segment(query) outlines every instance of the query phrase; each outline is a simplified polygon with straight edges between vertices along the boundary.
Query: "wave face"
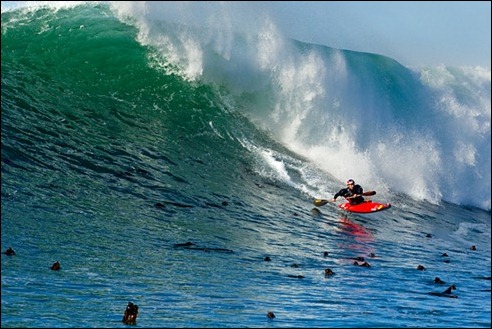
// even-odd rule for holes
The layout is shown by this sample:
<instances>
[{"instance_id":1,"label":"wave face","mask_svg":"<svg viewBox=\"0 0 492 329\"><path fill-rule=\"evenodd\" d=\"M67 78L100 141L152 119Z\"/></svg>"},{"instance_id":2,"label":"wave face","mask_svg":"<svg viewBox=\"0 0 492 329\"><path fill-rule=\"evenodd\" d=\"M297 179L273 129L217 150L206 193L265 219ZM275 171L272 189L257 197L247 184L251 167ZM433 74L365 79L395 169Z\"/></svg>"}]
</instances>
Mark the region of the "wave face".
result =
<instances>
[{"instance_id":1,"label":"wave face","mask_svg":"<svg viewBox=\"0 0 492 329\"><path fill-rule=\"evenodd\" d=\"M490 103L490 69L438 67L413 71L386 57L370 54L338 50L314 45L304 44L285 39L270 20L254 17L246 8L229 4L201 5L193 11L188 3L178 8L174 5L136 5L115 7L121 19L129 18L139 29L139 39L142 44L153 46L169 62L180 68L181 75L189 79L224 86L235 92L235 107L286 147L303 156L342 182L348 177L356 176L366 184L381 187L421 200L438 203L442 200L461 205L470 205L490 210L490 139L491 108ZM162 25L170 21L204 26L207 28L169 28ZM244 21L250 22L250 34L238 36L231 27L246 25ZM201 12L190 16L188 12Z\"/></svg>"},{"instance_id":2,"label":"wave face","mask_svg":"<svg viewBox=\"0 0 492 329\"><path fill-rule=\"evenodd\" d=\"M273 22L246 3L174 2L57 3L2 11L2 244L11 243L18 252L17 258L2 257L2 327L75 325L118 326L121 304L134 295L143 309L154 310L154 320L141 316L143 326L264 326L265 308L285 307L280 326L410 326L434 313L435 299L420 298L420 305L399 301L397 310L392 308L400 295L430 289L426 283L415 284L413 270L421 261L436 262L436 255L448 250L465 269L454 268L451 280L459 281L466 294L473 295L477 280L468 283L470 271L481 276L486 265L490 275L490 190L491 146L490 69L441 67L414 70L381 55L335 49L284 38ZM324 214L310 211L313 197L330 198L350 176L368 190L377 190L377 198L393 204L374 221L340 215L334 206ZM325 279L310 279L294 291L284 278L295 271L276 262L268 269L262 260L265 255L279 256L286 265L301 260L305 277L327 266L341 267L340 277L352 277L351 290L344 285L326 286ZM345 259L372 251L385 258L377 273L356 275L384 293L383 297L360 286L348 261L318 259L324 249ZM438 325L490 326L490 292L479 309L468 304L454 314L476 311L476 319L456 318L438 310ZM240 257L231 259L228 252L204 253L168 247L186 241L202 243L207 251L233 249ZM53 256L60 259L65 272L54 278L40 270ZM47 299L54 310L41 319L35 313L43 306L17 307ZM117 299L117 304L111 311L118 319L94 318ZM361 320L356 307L377 307ZM78 300L89 303L90 315L73 303ZM390 257L404 254L410 269ZM162 300L176 303L163 315ZM470 257L467 248L474 243L479 253ZM359 301L344 298L365 291ZM67 276L81 279L66 286ZM325 306L333 312L328 325ZM395 312L382 319L380 310ZM196 275L208 280L197 284ZM429 245L427 235L437 238Z\"/></svg>"},{"instance_id":3,"label":"wave face","mask_svg":"<svg viewBox=\"0 0 492 329\"><path fill-rule=\"evenodd\" d=\"M438 67L413 71L386 57L301 43L283 38L272 23L255 21L254 34L238 33L229 28L238 9L230 5L167 4L135 3L116 4L111 8L117 17L130 25L124 25L117 19L90 13L91 21L82 16L71 19L66 31L63 15L56 18L40 17L43 13L34 12L27 27L10 29L10 25L19 24L13 16L4 25L6 66L25 65L35 77L37 71L46 73L38 83L45 84L51 100L41 108L50 108L51 102L86 101L85 94L96 95L104 99L103 109L93 115L122 111L145 116L156 126L166 118L191 130L183 132L185 136L192 136L202 129L221 139L220 126L230 133L241 131L235 127L237 119L229 117L232 112L245 118L285 147L306 159L340 182L351 176L365 185L377 186L380 191L403 194L416 199L438 204L443 201L490 210L491 181L490 124L490 71L477 68L460 68ZM198 5L201 15L193 18L194 27L187 26L190 8ZM206 99L213 108L197 112L197 103ZM18 51L27 47L31 51L23 53L24 63L8 57L19 57ZM329 185L325 191L307 190L306 194L331 193L333 186ZM30 38L31 34L39 35L34 45ZM197 89L205 94L199 95L191 96ZM233 142L242 139L237 136L230 136ZM75 105L67 111L79 111ZM244 145L236 144L239 153ZM197 27L202 21L206 28Z\"/></svg>"}]
</instances>

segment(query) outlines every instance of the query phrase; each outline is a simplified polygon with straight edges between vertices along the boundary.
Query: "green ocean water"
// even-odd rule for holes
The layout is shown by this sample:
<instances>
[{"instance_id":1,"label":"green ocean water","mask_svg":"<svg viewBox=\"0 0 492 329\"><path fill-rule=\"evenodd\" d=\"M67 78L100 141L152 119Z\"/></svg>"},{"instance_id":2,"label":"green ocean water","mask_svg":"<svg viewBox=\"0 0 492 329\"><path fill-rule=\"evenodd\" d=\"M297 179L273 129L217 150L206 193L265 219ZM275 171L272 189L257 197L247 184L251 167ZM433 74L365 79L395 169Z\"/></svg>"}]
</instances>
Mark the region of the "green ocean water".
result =
<instances>
[{"instance_id":1,"label":"green ocean water","mask_svg":"<svg viewBox=\"0 0 492 329\"><path fill-rule=\"evenodd\" d=\"M120 327L125 306L130 300L139 306L138 327L490 327L490 197L470 202L466 193L446 194L438 203L420 200L399 190L402 184L412 185L407 169L418 177L432 175L443 179L441 190L450 190L463 180L491 176L480 166L490 164L490 152L481 152L474 168L455 166L456 180L445 180L446 175L427 169L429 156L408 168L405 156L395 156L403 183L385 172L385 159L378 159L372 146L389 149L387 130L400 132L392 142L424 153L439 144L443 155L453 139L447 135L428 144L421 144L417 131L431 140L445 128L432 129L436 122L448 123L447 131L457 124L446 115L431 114L436 96L413 73L387 57L345 51L346 69L355 74L324 81L326 89L333 91L331 113L311 102L302 103L311 110L306 116L286 106L300 101L294 90L287 92L280 73L271 77L248 61L239 71L235 62L204 56L203 79L189 79L172 56L140 40L137 25L122 23L109 7L91 4L54 11L46 8L2 13L2 200L2 252L10 246L17 252L15 256L2 255L2 327ZM327 171L309 151L321 145L331 128L343 135L353 126L359 127L353 141L362 154L368 154L381 180L366 180L365 189L379 191L374 200L393 204L391 209L374 215L344 214L334 203L316 209L311 202L316 197L328 197L341 186L336 171ZM367 95L376 106L366 108L369 120L349 111L358 107L362 99L350 97L345 89L380 81ZM490 130L462 131L476 150L490 150ZM481 99L460 88L455 98L471 107ZM332 169L348 161L333 149L325 164ZM454 283L457 298L433 297L429 292L442 291ZM248 88L232 78L250 67ZM340 52L328 48L319 50L329 63ZM299 56L319 47L298 43ZM353 266L356 257L364 257L372 267ZM61 271L49 270L54 261L61 262ZM291 134L292 123L307 128ZM326 267L337 273L332 277L324 277ZM433 283L435 276L447 282L443 286ZM340 117L335 109L345 106L346 112ZM266 318L268 310L277 314L274 320ZM192 241L193 248L178 245ZM370 122L372 129L358 124ZM174 25L158 25L171 30Z\"/></svg>"}]
</instances>

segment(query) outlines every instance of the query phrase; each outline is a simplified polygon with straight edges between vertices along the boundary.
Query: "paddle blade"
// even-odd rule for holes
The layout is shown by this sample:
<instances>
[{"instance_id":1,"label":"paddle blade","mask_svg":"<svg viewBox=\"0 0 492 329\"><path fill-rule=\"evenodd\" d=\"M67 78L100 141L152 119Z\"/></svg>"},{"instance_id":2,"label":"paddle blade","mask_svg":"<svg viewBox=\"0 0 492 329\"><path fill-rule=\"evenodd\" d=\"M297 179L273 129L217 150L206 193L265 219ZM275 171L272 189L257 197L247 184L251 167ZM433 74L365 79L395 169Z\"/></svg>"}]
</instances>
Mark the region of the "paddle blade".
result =
<instances>
[{"instance_id":1,"label":"paddle blade","mask_svg":"<svg viewBox=\"0 0 492 329\"><path fill-rule=\"evenodd\" d=\"M313 203L315 204L313 205L320 207L318 206L322 206L330 202L330 200L322 199L314 199Z\"/></svg>"},{"instance_id":2,"label":"paddle blade","mask_svg":"<svg viewBox=\"0 0 492 329\"><path fill-rule=\"evenodd\" d=\"M365 191L367 192L363 192L362 195L365 196L371 196L376 195L376 191Z\"/></svg>"}]
</instances>

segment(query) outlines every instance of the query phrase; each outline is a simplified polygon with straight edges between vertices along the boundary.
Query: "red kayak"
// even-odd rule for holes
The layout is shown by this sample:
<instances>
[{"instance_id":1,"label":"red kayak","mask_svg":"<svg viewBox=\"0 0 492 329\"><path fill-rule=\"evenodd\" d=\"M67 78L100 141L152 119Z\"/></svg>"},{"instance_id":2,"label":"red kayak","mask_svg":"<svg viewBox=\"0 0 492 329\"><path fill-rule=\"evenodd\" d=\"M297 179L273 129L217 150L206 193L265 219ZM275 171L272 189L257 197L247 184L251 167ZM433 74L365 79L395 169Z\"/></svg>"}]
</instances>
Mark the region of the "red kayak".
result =
<instances>
[{"instance_id":1,"label":"red kayak","mask_svg":"<svg viewBox=\"0 0 492 329\"><path fill-rule=\"evenodd\" d=\"M370 213L379 211L387 209L391 207L390 203L383 203L373 202L369 200L367 200L363 202L358 204L352 205L348 202L339 205L340 208L345 210L348 211L358 213Z\"/></svg>"},{"instance_id":2,"label":"red kayak","mask_svg":"<svg viewBox=\"0 0 492 329\"><path fill-rule=\"evenodd\" d=\"M340 208L350 212L361 213L371 213L387 209L391 207L390 203L383 203L373 202L369 200L365 200L364 202L357 204L353 205L348 202L339 205ZM326 199L314 199L313 202L315 206L320 207L332 201ZM367 196L371 196L376 194L376 191L368 191L361 194Z\"/></svg>"}]
</instances>

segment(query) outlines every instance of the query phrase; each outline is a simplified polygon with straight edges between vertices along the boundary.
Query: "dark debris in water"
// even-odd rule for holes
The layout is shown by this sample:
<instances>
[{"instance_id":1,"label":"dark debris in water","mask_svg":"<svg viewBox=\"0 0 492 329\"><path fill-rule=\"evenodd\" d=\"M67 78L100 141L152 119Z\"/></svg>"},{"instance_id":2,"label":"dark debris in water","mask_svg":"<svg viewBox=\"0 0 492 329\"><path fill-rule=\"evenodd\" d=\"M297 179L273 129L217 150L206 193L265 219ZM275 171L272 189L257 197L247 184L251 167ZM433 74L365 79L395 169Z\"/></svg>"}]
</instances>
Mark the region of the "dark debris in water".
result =
<instances>
[{"instance_id":1,"label":"dark debris in water","mask_svg":"<svg viewBox=\"0 0 492 329\"><path fill-rule=\"evenodd\" d=\"M444 291L442 292L430 292L427 294L440 297L457 298L459 297L451 292L454 290L456 290L456 286L454 284L450 286Z\"/></svg>"},{"instance_id":2,"label":"dark debris in water","mask_svg":"<svg viewBox=\"0 0 492 329\"><path fill-rule=\"evenodd\" d=\"M16 255L15 251L11 248L13 247L10 247L3 253L9 256Z\"/></svg>"},{"instance_id":3,"label":"dark debris in water","mask_svg":"<svg viewBox=\"0 0 492 329\"><path fill-rule=\"evenodd\" d=\"M216 252L221 252L232 253L233 251L229 249L224 248L204 247L200 247L193 243L188 241L189 242L174 244L175 249L176 248L182 248L192 250L199 250L207 252L215 251Z\"/></svg>"}]
</instances>

